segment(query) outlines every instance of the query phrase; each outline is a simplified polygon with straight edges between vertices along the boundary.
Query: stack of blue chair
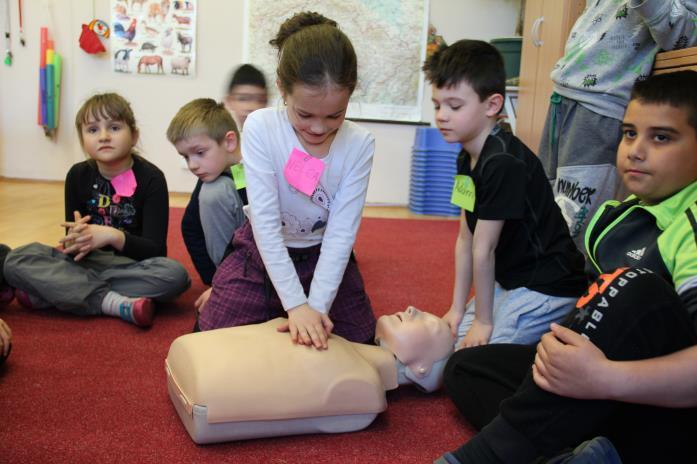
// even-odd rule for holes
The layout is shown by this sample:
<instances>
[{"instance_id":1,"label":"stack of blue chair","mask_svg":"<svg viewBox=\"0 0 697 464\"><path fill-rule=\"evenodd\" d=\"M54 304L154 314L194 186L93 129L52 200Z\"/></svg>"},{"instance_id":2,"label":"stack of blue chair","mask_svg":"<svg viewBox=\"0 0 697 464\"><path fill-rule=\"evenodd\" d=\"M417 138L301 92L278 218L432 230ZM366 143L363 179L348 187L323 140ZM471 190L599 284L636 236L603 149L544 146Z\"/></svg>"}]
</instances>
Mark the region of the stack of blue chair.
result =
<instances>
[{"instance_id":1,"label":"stack of blue chair","mask_svg":"<svg viewBox=\"0 0 697 464\"><path fill-rule=\"evenodd\" d=\"M409 201L409 208L412 213L420 214L450 216L458 216L461 209L450 202L454 180L457 170L456 161L461 148L460 144L446 142L436 127L418 127L416 132L412 155Z\"/></svg>"}]
</instances>

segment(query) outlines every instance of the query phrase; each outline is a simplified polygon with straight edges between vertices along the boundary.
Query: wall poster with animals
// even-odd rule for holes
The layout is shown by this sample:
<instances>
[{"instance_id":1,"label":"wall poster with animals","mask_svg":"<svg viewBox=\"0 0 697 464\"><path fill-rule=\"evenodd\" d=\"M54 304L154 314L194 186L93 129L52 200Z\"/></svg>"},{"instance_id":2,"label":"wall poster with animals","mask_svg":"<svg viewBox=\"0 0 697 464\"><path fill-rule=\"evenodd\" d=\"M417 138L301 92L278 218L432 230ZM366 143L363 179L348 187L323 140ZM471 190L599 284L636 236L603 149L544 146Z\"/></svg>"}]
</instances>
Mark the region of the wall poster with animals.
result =
<instances>
[{"instance_id":1,"label":"wall poster with animals","mask_svg":"<svg viewBox=\"0 0 697 464\"><path fill-rule=\"evenodd\" d=\"M195 71L196 4L196 0L111 0L111 49L114 71L122 73L186 76L193 76Z\"/></svg>"}]
</instances>

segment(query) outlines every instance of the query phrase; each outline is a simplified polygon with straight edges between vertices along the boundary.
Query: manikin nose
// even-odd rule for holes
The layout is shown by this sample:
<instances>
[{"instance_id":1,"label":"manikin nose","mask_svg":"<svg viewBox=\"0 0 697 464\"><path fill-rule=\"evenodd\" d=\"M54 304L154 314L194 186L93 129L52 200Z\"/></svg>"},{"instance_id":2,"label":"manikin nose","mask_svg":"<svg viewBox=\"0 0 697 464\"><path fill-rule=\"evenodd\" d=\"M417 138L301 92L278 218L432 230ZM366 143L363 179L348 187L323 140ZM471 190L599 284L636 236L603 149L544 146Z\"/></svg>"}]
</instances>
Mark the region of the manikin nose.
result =
<instances>
[{"instance_id":1,"label":"manikin nose","mask_svg":"<svg viewBox=\"0 0 697 464\"><path fill-rule=\"evenodd\" d=\"M416 308L409 306L405 311L404 313L405 317L406 320L410 320L415 316L417 312Z\"/></svg>"}]
</instances>

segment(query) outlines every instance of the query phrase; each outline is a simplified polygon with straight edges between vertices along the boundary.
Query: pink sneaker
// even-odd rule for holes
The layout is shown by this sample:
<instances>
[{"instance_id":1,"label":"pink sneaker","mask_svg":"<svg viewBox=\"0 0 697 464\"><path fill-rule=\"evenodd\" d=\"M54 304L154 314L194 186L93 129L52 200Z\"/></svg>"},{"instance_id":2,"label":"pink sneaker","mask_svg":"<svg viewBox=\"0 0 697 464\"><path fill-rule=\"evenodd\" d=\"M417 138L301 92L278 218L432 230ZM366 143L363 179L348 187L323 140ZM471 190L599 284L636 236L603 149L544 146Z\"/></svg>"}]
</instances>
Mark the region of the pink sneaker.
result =
<instances>
[{"instance_id":1,"label":"pink sneaker","mask_svg":"<svg viewBox=\"0 0 697 464\"><path fill-rule=\"evenodd\" d=\"M152 325L154 317L154 303L152 299L148 298L140 298L134 302L132 308L132 318L135 325L142 327L148 327Z\"/></svg>"},{"instance_id":2,"label":"pink sneaker","mask_svg":"<svg viewBox=\"0 0 697 464\"><path fill-rule=\"evenodd\" d=\"M5 305L9 304L13 300L15 296L15 292L14 288L13 288L8 285L1 289L0 290L0 305Z\"/></svg>"}]
</instances>

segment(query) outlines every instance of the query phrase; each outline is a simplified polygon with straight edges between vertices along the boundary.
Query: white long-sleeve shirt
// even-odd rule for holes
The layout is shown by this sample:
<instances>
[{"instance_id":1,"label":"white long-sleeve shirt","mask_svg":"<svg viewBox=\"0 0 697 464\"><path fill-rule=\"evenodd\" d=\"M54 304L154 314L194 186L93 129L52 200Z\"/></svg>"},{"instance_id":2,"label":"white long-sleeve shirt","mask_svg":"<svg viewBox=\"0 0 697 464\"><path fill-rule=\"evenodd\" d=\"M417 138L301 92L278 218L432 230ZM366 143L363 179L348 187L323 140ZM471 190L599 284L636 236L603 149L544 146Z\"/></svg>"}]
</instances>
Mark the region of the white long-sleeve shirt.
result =
<instances>
[{"instance_id":1,"label":"white long-sleeve shirt","mask_svg":"<svg viewBox=\"0 0 697 464\"><path fill-rule=\"evenodd\" d=\"M304 303L316 310L327 314L334 300L354 244L366 196L374 150L374 137L366 130L351 121L344 121L333 140L328 155L321 159L325 166L314 194L310 198L289 185L284 175L284 168L294 148L305 151L288 119L286 108L266 108L254 112L246 120L242 148L246 175L249 204L247 211L252 227L255 241L269 276L286 311ZM321 253L314 273L309 295L305 294L286 247L305 248L321 243Z\"/></svg>"}]
</instances>

